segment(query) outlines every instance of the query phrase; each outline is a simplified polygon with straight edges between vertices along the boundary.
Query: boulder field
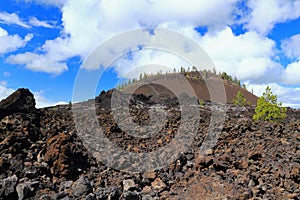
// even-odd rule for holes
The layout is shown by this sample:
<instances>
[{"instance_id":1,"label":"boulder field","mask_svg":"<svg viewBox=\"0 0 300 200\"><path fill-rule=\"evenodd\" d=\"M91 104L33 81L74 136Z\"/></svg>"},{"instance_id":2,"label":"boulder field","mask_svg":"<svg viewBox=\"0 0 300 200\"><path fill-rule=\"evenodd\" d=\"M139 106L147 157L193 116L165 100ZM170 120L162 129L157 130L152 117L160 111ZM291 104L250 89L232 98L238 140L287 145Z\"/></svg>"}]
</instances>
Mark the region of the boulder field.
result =
<instances>
[{"instance_id":1,"label":"boulder field","mask_svg":"<svg viewBox=\"0 0 300 200\"><path fill-rule=\"evenodd\" d=\"M19 89L8 98L0 102L0 199L85 199L89 200L104 199L141 199L146 200L163 199L300 199L300 112L294 109L288 109L288 116L286 120L274 123L252 121L254 107L240 108L230 104L226 105L225 122L219 126L220 133L214 146L201 153L199 150L210 133L210 124L214 123L211 118L213 104L205 101L205 105L187 105L199 110L196 132L187 148L171 162L167 162L160 167L151 171L137 172L116 169L101 162L101 155L95 156L95 152L89 151L82 139L77 133L71 106L67 105L36 109L34 97L28 89ZM116 112L115 108L111 108L111 101L113 90L101 93L96 99L72 105L83 110L82 114L94 104L98 122L107 139L124 151L136 154L155 151L169 144L175 139L181 124L182 114L179 103L175 98L156 97L155 101L150 97L139 94L133 95L127 108L133 121L142 129L151 123L151 116L163 111L167 115L164 125L150 137L136 137L127 133L116 122L116 113L123 112L122 108Z\"/></svg>"}]
</instances>

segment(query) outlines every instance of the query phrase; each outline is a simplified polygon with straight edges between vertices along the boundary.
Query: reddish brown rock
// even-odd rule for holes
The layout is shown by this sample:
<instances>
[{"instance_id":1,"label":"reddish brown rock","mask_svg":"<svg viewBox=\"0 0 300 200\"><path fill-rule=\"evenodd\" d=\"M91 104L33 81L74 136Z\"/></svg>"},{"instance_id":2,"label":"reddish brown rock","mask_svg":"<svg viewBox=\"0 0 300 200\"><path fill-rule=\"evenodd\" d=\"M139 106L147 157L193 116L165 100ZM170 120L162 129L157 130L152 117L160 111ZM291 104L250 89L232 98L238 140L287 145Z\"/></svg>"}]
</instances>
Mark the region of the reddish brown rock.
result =
<instances>
[{"instance_id":1,"label":"reddish brown rock","mask_svg":"<svg viewBox=\"0 0 300 200\"><path fill-rule=\"evenodd\" d=\"M87 155L83 153L79 147L77 146L75 141L73 137L65 133L60 133L53 137L48 139L46 143L47 149L44 157L44 161L47 162L50 168L53 175L59 177L67 177L74 180L80 172L79 170L84 169L88 167L88 160Z\"/></svg>"},{"instance_id":2,"label":"reddish brown rock","mask_svg":"<svg viewBox=\"0 0 300 200\"><path fill-rule=\"evenodd\" d=\"M156 178L151 184L152 191L153 190L157 192L159 192L165 189L166 188L166 184L159 178Z\"/></svg>"},{"instance_id":3,"label":"reddish brown rock","mask_svg":"<svg viewBox=\"0 0 300 200\"><path fill-rule=\"evenodd\" d=\"M198 131L186 150L170 163L163 163L162 167L148 173L133 173L116 169L112 166L102 164L103 155L97 153L99 161L97 165L91 153L87 152L77 134L70 107L65 105L41 109L37 112L19 111L3 118L0 123L0 199L17 199L18 195L34 199L80 199L84 198L91 199L203 199L296 199L300 196L299 183L299 167L300 159L299 140L300 112L288 109L288 119L280 123L253 122L251 118L255 107L249 107L242 109L229 105L226 119L220 135L215 146L205 154L200 154L199 150L209 130L210 120L210 103L206 101L200 112L201 122L198 126ZM110 109L110 98L113 91L102 93L96 103L97 118L110 142L120 149L139 155L140 152L153 152L173 141L180 126L181 120L181 113L176 99L156 98L157 102L161 103L168 114L164 127L150 138L138 138L128 134L118 126ZM150 120L148 110L156 103L151 101L151 97L141 96L135 98L133 94L130 109L137 123L144 126L143 131L150 131L146 128ZM124 162L127 158L121 155L114 162ZM83 109L89 109L88 103L82 103ZM114 156L112 150L108 149L108 155ZM93 137L92 141L97 141L97 137ZM138 165L132 160L132 165ZM192 104L193 109L198 107Z\"/></svg>"}]
</instances>

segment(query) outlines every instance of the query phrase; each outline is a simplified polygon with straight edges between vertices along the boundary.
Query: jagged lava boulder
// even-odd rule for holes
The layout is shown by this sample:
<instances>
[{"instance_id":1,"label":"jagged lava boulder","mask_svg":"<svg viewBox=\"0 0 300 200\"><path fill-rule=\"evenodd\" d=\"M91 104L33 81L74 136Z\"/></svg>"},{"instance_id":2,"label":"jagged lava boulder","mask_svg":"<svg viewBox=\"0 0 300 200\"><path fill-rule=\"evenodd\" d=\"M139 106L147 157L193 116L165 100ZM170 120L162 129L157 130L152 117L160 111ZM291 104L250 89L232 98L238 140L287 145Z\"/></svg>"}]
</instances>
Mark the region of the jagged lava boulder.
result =
<instances>
[{"instance_id":1,"label":"jagged lava boulder","mask_svg":"<svg viewBox=\"0 0 300 200\"><path fill-rule=\"evenodd\" d=\"M8 97L0 102L0 119L1 119L6 116L15 113L31 113L36 111L35 104L36 106L34 96L29 90L24 88L20 88Z\"/></svg>"}]
</instances>

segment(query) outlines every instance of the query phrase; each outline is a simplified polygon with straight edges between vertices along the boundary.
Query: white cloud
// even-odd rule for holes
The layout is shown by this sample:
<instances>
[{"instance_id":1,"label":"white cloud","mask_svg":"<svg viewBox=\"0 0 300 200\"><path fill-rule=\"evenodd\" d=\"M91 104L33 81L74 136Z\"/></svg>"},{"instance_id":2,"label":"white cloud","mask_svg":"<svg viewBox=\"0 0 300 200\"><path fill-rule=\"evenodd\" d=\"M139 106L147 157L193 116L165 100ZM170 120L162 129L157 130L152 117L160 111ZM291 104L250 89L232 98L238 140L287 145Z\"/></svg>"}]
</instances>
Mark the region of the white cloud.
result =
<instances>
[{"instance_id":1,"label":"white cloud","mask_svg":"<svg viewBox=\"0 0 300 200\"><path fill-rule=\"evenodd\" d=\"M249 30L253 30L258 32L262 34L267 34L273 29L276 24L280 23L299 18L300 16L300 1L294 0L250 0L246 2L250 10L250 14L243 20L247 20L245 27L249 29Z\"/></svg>"},{"instance_id":2,"label":"white cloud","mask_svg":"<svg viewBox=\"0 0 300 200\"><path fill-rule=\"evenodd\" d=\"M42 21L40 20L35 17L31 17L28 22L26 22L23 20L15 13L0 12L0 23L11 25L17 25L26 28L31 28L31 26L48 28L52 28L54 27L52 23L54 22ZM0 35L1 37L1 33L0 31ZM50 2L52 2L51 0Z\"/></svg>"},{"instance_id":3,"label":"white cloud","mask_svg":"<svg viewBox=\"0 0 300 200\"><path fill-rule=\"evenodd\" d=\"M171 22L175 22L179 24L179 26L191 26L195 27L200 26L207 26L211 27L220 26L224 27L232 22L232 14L236 0L227 0L229 1L217 0L213 1L207 0L198 1L192 0L188 0L184 2L177 0L167 0L163 1L153 0L143 0L139 1L131 0L118 1L120 0L101 1L97 0L83 1L70 0L63 8L63 19L65 30L66 32L71 34L71 36L77 39L83 38L88 39L87 35L90 36L94 39L98 37L100 42L121 32L126 31L143 26L157 26L164 23Z\"/></svg>"},{"instance_id":4,"label":"white cloud","mask_svg":"<svg viewBox=\"0 0 300 200\"><path fill-rule=\"evenodd\" d=\"M300 61L289 64L286 68L285 71L285 72L282 76L282 80L285 84L296 85L300 85Z\"/></svg>"},{"instance_id":5,"label":"white cloud","mask_svg":"<svg viewBox=\"0 0 300 200\"><path fill-rule=\"evenodd\" d=\"M49 28L53 28L54 26L50 23L46 21L42 21L36 18L37 17L32 17L31 19L30 17L29 23L33 26L40 27Z\"/></svg>"},{"instance_id":6,"label":"white cloud","mask_svg":"<svg viewBox=\"0 0 300 200\"><path fill-rule=\"evenodd\" d=\"M8 32L0 27L0 37L7 36L8 34Z\"/></svg>"},{"instance_id":7,"label":"white cloud","mask_svg":"<svg viewBox=\"0 0 300 200\"><path fill-rule=\"evenodd\" d=\"M33 35L31 34L27 34L23 39L18 35L9 35L7 31L1 28L0 29L0 45L1 43L0 50L0 54L2 54L15 51L16 50L25 46L29 40L30 41L33 37Z\"/></svg>"},{"instance_id":8,"label":"white cloud","mask_svg":"<svg viewBox=\"0 0 300 200\"><path fill-rule=\"evenodd\" d=\"M23 64L29 69L37 71L43 71L49 73L60 73L66 70L66 60L74 56L78 55L83 59L87 56L89 52L102 42L122 32L143 26L157 26L166 22L178 21L179 26L192 26L194 27L206 25L213 28L220 27L232 23L232 14L236 0L231 0L227 1L219 0L214 1L206 0L201 1L189 0L183 4L180 0L172 1L145 0L139 1L132 0L116 1L118 0L102 1L97 0L83 1L71 0L67 2L61 2L62 8L64 35L52 41L48 41L44 44L40 55L26 54L12 56L8 59L10 63ZM34 65L34 62L44 64L43 66L39 65ZM35 1L41 3L46 3L46 1ZM37 61L32 59L39 59L42 61ZM26 60L25 55L30 57ZM51 62L44 62L46 60Z\"/></svg>"},{"instance_id":9,"label":"white cloud","mask_svg":"<svg viewBox=\"0 0 300 200\"><path fill-rule=\"evenodd\" d=\"M36 108L40 108L52 106L64 104L67 104L67 102L61 101L55 102L46 98L43 91L39 91L37 92L33 92L36 103Z\"/></svg>"},{"instance_id":10,"label":"white cloud","mask_svg":"<svg viewBox=\"0 0 300 200\"><path fill-rule=\"evenodd\" d=\"M282 41L281 47L286 55L290 58L295 59L295 58L300 60L300 34L297 34L288 39Z\"/></svg>"},{"instance_id":11,"label":"white cloud","mask_svg":"<svg viewBox=\"0 0 300 200\"><path fill-rule=\"evenodd\" d=\"M49 73L59 74L68 69L67 65L65 63L57 61L56 59L51 57L52 56L45 56L42 54L37 54L28 52L22 54L12 55L7 58L7 62L11 64L26 65L26 69L27 68L33 71L40 71L44 72Z\"/></svg>"},{"instance_id":12,"label":"white cloud","mask_svg":"<svg viewBox=\"0 0 300 200\"><path fill-rule=\"evenodd\" d=\"M276 50L274 41L266 37L261 36L255 32L247 32L237 36L232 32L231 28L228 27L223 30L213 35L207 34L202 37L199 42L200 44L212 59L219 70L226 72L243 80L251 79L259 82L272 81L277 80L283 69L281 65L273 59L275 55Z\"/></svg>"},{"instance_id":13,"label":"white cloud","mask_svg":"<svg viewBox=\"0 0 300 200\"><path fill-rule=\"evenodd\" d=\"M1 84L0 87L0 102L1 100L6 98L16 90L9 88L8 88L4 85Z\"/></svg>"},{"instance_id":14,"label":"white cloud","mask_svg":"<svg viewBox=\"0 0 300 200\"><path fill-rule=\"evenodd\" d=\"M151 73L155 74L161 70L164 72L172 72L175 67L178 70L182 65L186 68L189 66L191 70L191 64L176 55L166 51L160 50L144 50L132 54L132 60L129 60L123 57L116 61L114 68L118 73L119 77L134 78L138 78L141 73L146 73L150 74Z\"/></svg>"},{"instance_id":15,"label":"white cloud","mask_svg":"<svg viewBox=\"0 0 300 200\"><path fill-rule=\"evenodd\" d=\"M282 80L285 84L296 85L300 85L300 33L282 41L281 43L281 47L283 52L291 61L286 67L285 74L284 72L282 76Z\"/></svg>"},{"instance_id":16,"label":"white cloud","mask_svg":"<svg viewBox=\"0 0 300 200\"><path fill-rule=\"evenodd\" d=\"M0 12L0 23L9 24L9 25L13 24L18 25L25 28L29 28L31 27L27 24L21 19L20 19L18 15L14 13Z\"/></svg>"},{"instance_id":17,"label":"white cloud","mask_svg":"<svg viewBox=\"0 0 300 200\"><path fill-rule=\"evenodd\" d=\"M57 38L54 40L47 40L42 47L39 48L39 53L35 53L27 52L20 54L12 55L7 58L7 62L12 64L25 65L27 69L34 71L44 72L49 73L60 74L68 69L67 63L66 65L65 60L76 55L69 46L69 39Z\"/></svg>"},{"instance_id":18,"label":"white cloud","mask_svg":"<svg viewBox=\"0 0 300 200\"><path fill-rule=\"evenodd\" d=\"M264 75L272 71L273 76L268 76L269 80L277 79L283 68L273 59L275 47L275 42L254 32L250 32L237 36L233 34L231 29L227 25L233 23L233 12L236 11L236 0L226 1L209 1L211 0L197 1L189 0L182 5L182 1L159 1L155 0L149 1L138 1L129 0L118 2L116 0L106 1L90 0L92 1L81 1L71 0L66 3L62 9L64 32L71 37L61 37L51 41L47 41L42 48L44 53L39 56L33 56L37 59L43 59L52 61L42 66L37 65L33 67L32 60L23 62L28 68L37 71L44 71L48 73L60 73L66 70L65 61L71 57L78 55L83 59L87 56L89 52L102 42L122 32L143 26L155 26L169 28L180 31L199 42L213 59L216 65L222 70L239 77L241 79L253 78L253 79L266 81ZM194 28L200 26L208 26L212 31L200 38ZM17 56L8 60L20 60ZM148 59L150 55L145 55L145 59ZM142 58L140 60L142 64Z\"/></svg>"},{"instance_id":19,"label":"white cloud","mask_svg":"<svg viewBox=\"0 0 300 200\"><path fill-rule=\"evenodd\" d=\"M267 86L270 86L273 94L278 96L278 102L282 102L284 107L285 106L296 108L300 108L300 88L290 87L286 87L282 86L277 83L261 84L252 84L246 83L246 87L250 90L253 89L255 95L259 96L263 96L262 95L265 90Z\"/></svg>"},{"instance_id":20,"label":"white cloud","mask_svg":"<svg viewBox=\"0 0 300 200\"><path fill-rule=\"evenodd\" d=\"M208 32L206 35L202 36L197 33L192 26L187 27L183 27L175 23L163 23L160 27L177 30L179 32L191 38L203 48L212 60L219 71L223 71L237 77L242 80L250 80L263 83L277 80L280 75L284 70L280 64L274 60L276 50L274 41L266 37L261 36L255 32L249 32L239 35L235 35L232 31L230 27L226 27L222 31L216 32ZM123 74L135 67L147 64L161 64L161 65L174 67L187 66L188 64L181 59L178 55L170 54L159 51L143 51L133 55L131 60L124 59L119 62L115 70L121 74ZM173 39L168 35L165 40L176 41L176 42L169 42L169 49L176 49L176 45L181 44L184 40ZM178 54L185 55L185 52L181 51L177 51ZM138 40L139 40L138 36L132 36ZM183 49L181 45L178 49ZM204 66L206 67L215 67L213 66ZM203 66L196 66L202 68ZM146 41L145 44L149 44Z\"/></svg>"}]
</instances>

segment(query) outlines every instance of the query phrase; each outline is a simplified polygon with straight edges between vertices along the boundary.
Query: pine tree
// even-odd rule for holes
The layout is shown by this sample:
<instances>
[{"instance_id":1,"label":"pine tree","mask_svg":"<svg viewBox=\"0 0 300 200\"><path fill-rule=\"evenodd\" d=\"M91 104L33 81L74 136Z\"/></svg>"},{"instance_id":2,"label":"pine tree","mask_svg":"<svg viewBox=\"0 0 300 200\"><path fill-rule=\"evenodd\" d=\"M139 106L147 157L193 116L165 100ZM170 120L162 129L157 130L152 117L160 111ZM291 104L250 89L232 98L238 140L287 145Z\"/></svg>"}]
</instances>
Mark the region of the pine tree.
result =
<instances>
[{"instance_id":1,"label":"pine tree","mask_svg":"<svg viewBox=\"0 0 300 200\"><path fill-rule=\"evenodd\" d=\"M181 73L184 73L185 71L185 70L182 66L180 69Z\"/></svg>"},{"instance_id":2,"label":"pine tree","mask_svg":"<svg viewBox=\"0 0 300 200\"><path fill-rule=\"evenodd\" d=\"M148 76L144 71L143 79L146 79Z\"/></svg>"},{"instance_id":3,"label":"pine tree","mask_svg":"<svg viewBox=\"0 0 300 200\"><path fill-rule=\"evenodd\" d=\"M246 90L247 90L246 85L247 84L243 84L242 87Z\"/></svg>"},{"instance_id":4,"label":"pine tree","mask_svg":"<svg viewBox=\"0 0 300 200\"><path fill-rule=\"evenodd\" d=\"M253 115L253 119L256 120L261 120L274 122L275 121L280 121L286 118L286 114L287 110L285 107L282 107L282 103L281 102L277 103L277 96L273 94L270 87L268 85L264 93L263 92L263 96L259 97L258 101L257 102L257 106L255 110L255 114Z\"/></svg>"},{"instance_id":5,"label":"pine tree","mask_svg":"<svg viewBox=\"0 0 300 200\"><path fill-rule=\"evenodd\" d=\"M238 91L236 96L234 100L233 101L234 104L238 106L245 106L247 105L247 101L242 92L240 91Z\"/></svg>"}]
</instances>

